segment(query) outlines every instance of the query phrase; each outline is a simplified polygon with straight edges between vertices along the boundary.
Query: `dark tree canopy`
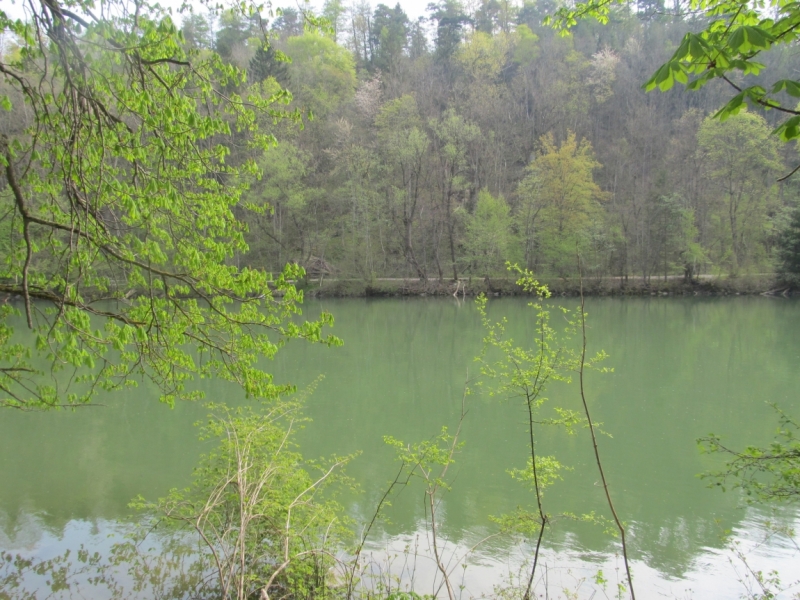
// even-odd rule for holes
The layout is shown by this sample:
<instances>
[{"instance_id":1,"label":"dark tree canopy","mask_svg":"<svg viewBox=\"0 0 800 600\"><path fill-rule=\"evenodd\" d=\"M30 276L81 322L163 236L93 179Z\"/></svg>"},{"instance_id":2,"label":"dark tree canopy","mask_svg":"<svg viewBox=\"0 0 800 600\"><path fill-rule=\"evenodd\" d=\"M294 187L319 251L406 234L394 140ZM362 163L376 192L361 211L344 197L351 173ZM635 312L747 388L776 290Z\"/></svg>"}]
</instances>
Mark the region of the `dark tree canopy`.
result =
<instances>
[{"instance_id":1,"label":"dark tree canopy","mask_svg":"<svg viewBox=\"0 0 800 600\"><path fill-rule=\"evenodd\" d=\"M408 45L409 20L399 3L392 9L383 4L379 4L376 8L373 16L372 25L373 45L375 49L373 59L374 66L382 70L388 70L394 65L398 63L400 57Z\"/></svg>"},{"instance_id":2,"label":"dark tree canopy","mask_svg":"<svg viewBox=\"0 0 800 600\"><path fill-rule=\"evenodd\" d=\"M436 22L436 31L435 44L437 56L443 60L448 58L454 53L462 39L465 25L471 22L470 17L465 13L463 8L457 0L443 0L437 4L432 3L427 6L431 21Z\"/></svg>"}]
</instances>

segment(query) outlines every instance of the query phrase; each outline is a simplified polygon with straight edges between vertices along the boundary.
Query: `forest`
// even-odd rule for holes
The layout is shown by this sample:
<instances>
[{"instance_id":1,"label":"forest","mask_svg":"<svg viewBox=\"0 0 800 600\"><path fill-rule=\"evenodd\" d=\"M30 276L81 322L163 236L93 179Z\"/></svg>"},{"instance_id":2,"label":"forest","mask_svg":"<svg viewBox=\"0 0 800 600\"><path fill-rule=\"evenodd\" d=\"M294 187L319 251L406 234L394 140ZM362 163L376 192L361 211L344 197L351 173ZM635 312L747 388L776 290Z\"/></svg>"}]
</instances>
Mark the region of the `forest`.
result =
<instances>
[{"instance_id":1,"label":"forest","mask_svg":"<svg viewBox=\"0 0 800 600\"><path fill-rule=\"evenodd\" d=\"M267 95L276 82L292 91L291 106L304 112L303 130L286 123L270 128L280 145L258 157L264 176L250 188L247 199L256 204L269 203L271 210L247 217L250 254L242 259L277 272L288 260L346 278L405 277L452 279L500 274L506 260L555 278L576 273L576 252L583 257L588 274L626 278L771 273L780 268L779 246L799 193L794 179L778 182L797 165L797 150L770 135L780 115L751 109L722 121L711 118L732 94L729 84L718 79L698 91L645 92L642 85L672 54L686 32L704 29L708 20L680 7L646 2L614 8L606 25L583 19L566 38L542 22L558 7L545 1L520 5L494 0L462 5L450 0L428 6L428 15L412 22L400 6L352 4L328 0L321 14L331 23L329 31L304 27L308 17L292 8L281 9L271 23L227 13L214 22L197 13L182 22L187 45L213 50L248 73L246 85ZM781 47L763 57L771 79L791 78L794 68L793 47ZM261 47L258 34L267 24L272 37L269 49Z\"/></svg>"},{"instance_id":2,"label":"forest","mask_svg":"<svg viewBox=\"0 0 800 600\"><path fill-rule=\"evenodd\" d=\"M289 7L262 13L194 11L175 17L187 55L221 58L220 70L233 66L244 75L237 81L225 74L224 92L270 104L279 96L290 119L262 113L258 127L277 147L251 145L246 128L221 141L228 165L256 165L236 215L246 226L247 252L238 252L234 264L278 272L290 261L314 274L368 281L383 277L449 280L502 274L508 261L552 278L574 276L580 254L587 275L627 279L679 276L689 282L700 275L729 275L798 270L792 245L792 212L798 197L797 178L787 177L800 161L794 144L783 144L773 132L784 113L747 108L725 120L712 118L738 88L759 85L764 77L747 71L733 73L734 80L713 79L699 90L645 91L644 85L677 48L686 33L704 30L711 17L680 3L668 8L661 2L614 5L605 24L584 18L565 36L546 21L559 5L546 0L518 5L505 0L465 3L449 0L428 5L428 15L412 22L401 7L327 0L320 14ZM793 46L777 44L760 58L770 81L790 81L794 71ZM13 107L8 134L17 135L37 119L19 100L21 92L7 80L3 86ZM13 36L5 36L3 49L10 61L21 51ZM791 88L775 95L792 107ZM0 227L14 228L8 211Z\"/></svg>"}]
</instances>

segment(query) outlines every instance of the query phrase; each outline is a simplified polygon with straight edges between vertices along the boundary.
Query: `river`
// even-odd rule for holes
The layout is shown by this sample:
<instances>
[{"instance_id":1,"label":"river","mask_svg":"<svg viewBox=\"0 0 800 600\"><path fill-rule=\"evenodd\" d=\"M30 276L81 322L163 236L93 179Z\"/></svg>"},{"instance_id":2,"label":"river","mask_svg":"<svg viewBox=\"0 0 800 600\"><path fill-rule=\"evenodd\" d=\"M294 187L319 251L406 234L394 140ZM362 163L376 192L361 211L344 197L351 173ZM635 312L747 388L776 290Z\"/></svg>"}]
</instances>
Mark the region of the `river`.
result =
<instances>
[{"instance_id":1,"label":"river","mask_svg":"<svg viewBox=\"0 0 800 600\"><path fill-rule=\"evenodd\" d=\"M586 399L606 434L600 438L600 449L618 511L628 526L637 595L641 598L735 598L747 592L748 570L777 570L785 585L798 578L800 555L790 539L766 532L765 518L788 528L800 524L800 513L790 507L748 507L737 492L712 489L696 475L720 465L718 457L699 453L695 439L714 431L733 446L768 443L779 422L770 401L793 414L800 414L800 303L787 298L674 298L587 299L589 351L606 350L611 373L588 373ZM332 312L344 347L330 349L292 341L267 367L281 380L304 386L324 375L307 402L308 423L297 439L307 457L362 451L347 469L364 491L344 498L348 514L358 522L367 521L396 469L392 452L382 440L385 434L411 443L432 437L445 425L457 425L466 379L471 387L461 439L466 442L453 468L453 488L442 496L441 533L447 541L445 551L457 567L463 598L488 594L515 573L531 549L523 542L502 537L491 539L461 560L461 554L497 529L490 517L533 505L531 491L509 477L508 469L524 467L527 454L523 404L489 397L478 383L482 328L473 303L430 299L349 300L310 301L305 308L310 316L322 309ZM78 546L108 547L108 533L124 530L128 502L139 493L152 500L188 483L202 446L192 425L206 413L200 404L182 404L172 410L155 402L156 391L145 385L101 399L106 407L88 407L72 412L29 414L6 410L0 419L0 549L35 557L49 557ZM595 526L560 518L546 535L540 592L547 588L551 598L565 597L564 588L582 598L612 596L622 568L617 541ZM419 593L430 593L434 570L426 555L428 544L421 489L412 486L398 495L367 546L373 559L409 582L408 557L415 562L414 583ZM573 437L553 430L538 437L539 448L572 468L544 496L551 513L606 513L588 433L581 429ZM533 334L532 311L521 298L490 300L490 317L508 316L511 336L521 344ZM579 410L580 397L575 383L552 385L548 391L550 402ZM241 402L239 391L227 384L203 381L208 399ZM600 569L608 581L604 591L594 579ZM574 308L575 299L558 299L555 303Z\"/></svg>"}]
</instances>

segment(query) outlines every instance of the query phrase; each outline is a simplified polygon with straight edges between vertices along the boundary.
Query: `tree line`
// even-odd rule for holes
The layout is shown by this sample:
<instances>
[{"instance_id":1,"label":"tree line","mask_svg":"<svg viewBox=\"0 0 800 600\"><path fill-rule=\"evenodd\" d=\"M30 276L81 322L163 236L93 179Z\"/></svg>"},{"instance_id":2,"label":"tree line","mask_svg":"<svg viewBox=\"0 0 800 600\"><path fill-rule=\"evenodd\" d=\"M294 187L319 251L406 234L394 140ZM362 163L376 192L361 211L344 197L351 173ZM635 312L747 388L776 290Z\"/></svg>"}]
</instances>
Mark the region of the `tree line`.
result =
<instances>
[{"instance_id":1,"label":"tree line","mask_svg":"<svg viewBox=\"0 0 800 600\"><path fill-rule=\"evenodd\" d=\"M581 20L570 36L562 36L544 22L556 7L546 2L516 4L491 0L468 5L449 0L428 6L428 16L411 21L400 6L326 3L321 14L330 21L329 29L303 27L308 16L293 9L278 10L272 21L227 13L214 23L196 13L183 21L185 43L216 52L249 74L242 88L264 94L281 84L292 91L291 105L306 114L302 131L286 122L270 128L280 145L256 157L265 175L249 187L248 200L271 209L243 217L248 224L249 264L277 271L289 260L308 266L317 260L342 278L407 277L448 279L499 274L508 260L545 275L567 277L575 273L578 252L592 275L642 278L774 271L781 266L781 237L790 227L798 187L792 178L779 182L797 163L796 151L770 134L778 121L772 114L746 110L723 121L711 118L731 94L723 82L713 82L698 91L645 92L641 85L667 60L686 32L702 30L709 22L678 5L668 9L656 2L613 8L607 26ZM765 59L773 77L790 76L791 62L787 48L775 48ZM271 43L265 48L256 35L269 27Z\"/></svg>"}]
</instances>

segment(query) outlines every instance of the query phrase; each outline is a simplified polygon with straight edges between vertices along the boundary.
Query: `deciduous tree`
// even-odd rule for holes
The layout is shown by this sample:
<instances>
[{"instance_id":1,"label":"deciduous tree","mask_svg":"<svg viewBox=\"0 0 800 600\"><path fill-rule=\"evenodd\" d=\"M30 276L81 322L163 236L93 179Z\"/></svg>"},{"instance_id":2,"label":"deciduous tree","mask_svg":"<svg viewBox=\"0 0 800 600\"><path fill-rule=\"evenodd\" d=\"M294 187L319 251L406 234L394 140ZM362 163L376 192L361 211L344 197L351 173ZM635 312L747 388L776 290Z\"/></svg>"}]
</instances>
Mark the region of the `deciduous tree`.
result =
<instances>
[{"instance_id":1,"label":"deciduous tree","mask_svg":"<svg viewBox=\"0 0 800 600\"><path fill-rule=\"evenodd\" d=\"M657 88L665 92L677 82L692 90L698 90L714 80L724 81L734 94L714 116L723 119L737 114L748 105L781 113L783 119L773 132L784 142L800 138L800 110L795 99L800 98L800 82L795 78L786 78L769 81L763 71L765 67L761 55L779 46L791 45L796 41L800 27L800 7L799 3L773 0L763 3L752 3L745 0L693 0L690 4L693 11L705 17L707 25L699 32L688 32L669 60L659 67L645 85L648 91ZM589 0L575 5L559 8L553 23L564 31L573 26L583 17L591 16L603 23L607 22L613 6L617 4L627 4L628 0Z\"/></svg>"},{"instance_id":2,"label":"deciduous tree","mask_svg":"<svg viewBox=\"0 0 800 600\"><path fill-rule=\"evenodd\" d=\"M486 190L482 190L479 194L474 212L467 218L465 240L466 259L472 266L478 275L489 277L502 270L502 266L509 255L511 236L511 219L509 206L502 196L494 197Z\"/></svg>"},{"instance_id":3,"label":"deciduous tree","mask_svg":"<svg viewBox=\"0 0 800 600\"><path fill-rule=\"evenodd\" d=\"M377 116L376 121L381 152L387 168L385 191L392 216L402 228L402 242L404 255L409 267L422 279L427 278L424 266L418 259L414 249L413 234L430 170L427 163L430 140L423 126L415 100L412 96L405 95L384 105Z\"/></svg>"},{"instance_id":4,"label":"deciduous tree","mask_svg":"<svg viewBox=\"0 0 800 600\"><path fill-rule=\"evenodd\" d=\"M520 185L521 209L524 220L523 227L527 237L526 246L535 247L540 259L563 275L573 270L575 248L585 245L590 226L600 207L598 203L604 196L593 178L593 170L600 166L595 160L591 145L587 140L579 140L573 132L559 145L551 133L540 138L541 149L529 167L529 172Z\"/></svg>"},{"instance_id":5,"label":"deciduous tree","mask_svg":"<svg viewBox=\"0 0 800 600\"><path fill-rule=\"evenodd\" d=\"M323 326L332 322L328 314L315 321L294 321L302 295L290 283L302 273L291 266L276 280L262 270L236 267L234 256L247 250L244 225L235 215L248 182L259 173L257 163L244 152L232 160L229 143L263 152L274 140L258 128L258 112L280 120L288 115L276 107L290 98L282 89L266 97L225 92L241 84L245 75L213 53L189 49L169 15L123 0L104 1L99 12L92 1L28 3L29 21L15 20L0 10L0 32L15 34L21 51L1 56L0 75L12 93L0 97L8 121L29 119L24 131L7 128L0 136L0 202L7 249L0 263L0 291L13 299L0 307L0 385L2 405L26 409L76 405L92 401L95 390L135 385L142 376L158 384L163 402L201 396L189 383L196 377L217 377L238 383L249 397L269 398L283 391L260 366L259 359L272 356L287 337L324 340ZM22 326L36 334L36 349L13 342L14 328ZM52 375L48 380L33 367L45 364Z\"/></svg>"},{"instance_id":6,"label":"deciduous tree","mask_svg":"<svg viewBox=\"0 0 800 600\"><path fill-rule=\"evenodd\" d=\"M770 136L770 130L761 116L748 112L742 112L723 121L707 118L698 132L698 157L705 167L716 202L716 236L714 252L717 263L727 265L730 274L736 274L761 256L763 263L768 211L774 208L776 197L775 179L781 168L776 139Z\"/></svg>"}]
</instances>

